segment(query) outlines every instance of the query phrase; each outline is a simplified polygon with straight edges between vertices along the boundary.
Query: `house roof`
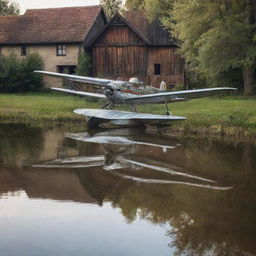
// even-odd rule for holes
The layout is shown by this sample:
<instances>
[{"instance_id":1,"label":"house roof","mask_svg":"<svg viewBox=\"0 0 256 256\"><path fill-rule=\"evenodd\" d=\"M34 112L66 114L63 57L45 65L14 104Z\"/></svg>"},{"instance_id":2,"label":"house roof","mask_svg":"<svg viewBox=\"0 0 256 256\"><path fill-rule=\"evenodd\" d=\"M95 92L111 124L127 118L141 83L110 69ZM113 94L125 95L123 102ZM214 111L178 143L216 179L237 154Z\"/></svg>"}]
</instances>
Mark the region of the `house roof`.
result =
<instances>
[{"instance_id":1,"label":"house roof","mask_svg":"<svg viewBox=\"0 0 256 256\"><path fill-rule=\"evenodd\" d=\"M169 31L163 27L160 23L156 21L150 22L146 17L143 12L139 11L127 11L123 13L123 16L117 13L109 22L105 27L93 40L89 42L86 46L90 46L95 43L99 37L106 31L109 26L114 25L118 23L123 23L130 27L147 45L158 46L177 46L177 43L175 39L171 37Z\"/></svg>"},{"instance_id":2,"label":"house roof","mask_svg":"<svg viewBox=\"0 0 256 256\"><path fill-rule=\"evenodd\" d=\"M38 43L46 43L83 42L93 25L97 17L102 10L102 6L98 5L96 6L72 7L41 9L28 9L24 15L16 16L0 16L0 44L15 44Z\"/></svg>"}]
</instances>

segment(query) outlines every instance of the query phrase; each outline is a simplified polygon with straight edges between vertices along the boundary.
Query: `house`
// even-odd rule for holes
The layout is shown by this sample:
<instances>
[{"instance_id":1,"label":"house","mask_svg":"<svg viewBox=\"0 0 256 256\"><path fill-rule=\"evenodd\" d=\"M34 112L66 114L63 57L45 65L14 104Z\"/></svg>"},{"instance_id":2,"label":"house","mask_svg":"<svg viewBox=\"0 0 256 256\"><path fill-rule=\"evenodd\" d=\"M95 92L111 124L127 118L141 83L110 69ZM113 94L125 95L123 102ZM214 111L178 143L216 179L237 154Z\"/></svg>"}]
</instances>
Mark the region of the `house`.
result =
<instances>
[{"instance_id":1,"label":"house","mask_svg":"<svg viewBox=\"0 0 256 256\"><path fill-rule=\"evenodd\" d=\"M92 68L91 75L93 76L127 80L132 77L137 77L146 83L158 87L163 79L169 85L184 84L184 60L181 55L177 53L177 45L174 39L170 37L169 32L156 22L149 22L142 12L136 12L132 11L126 12L122 15L116 14L108 23L102 7L98 6L74 7L42 9L35 9L27 10L24 15L16 16L0 16L0 52L7 55L13 52L22 57L30 53L37 53L43 57L46 71L74 73L77 65L79 52L85 51L91 56L92 62ZM52 78L47 78L46 83L53 85L56 81L53 82Z\"/></svg>"},{"instance_id":2,"label":"house","mask_svg":"<svg viewBox=\"0 0 256 256\"><path fill-rule=\"evenodd\" d=\"M91 54L93 62L93 75L113 79L119 78L123 80L129 80L130 77L137 77L144 82L158 87L163 79L169 86L180 84L184 84L184 60L181 55L177 53L177 44L173 38L171 38L169 32L156 22L149 22L142 12L136 11L128 11L122 15L116 14L105 27L94 39L85 41L84 48Z\"/></svg>"},{"instance_id":3,"label":"house","mask_svg":"<svg viewBox=\"0 0 256 256\"><path fill-rule=\"evenodd\" d=\"M21 57L31 53L37 53L43 57L45 65L45 70L56 72L63 72L74 73L77 65L79 52L84 50L83 45L85 41L95 37L107 24L107 20L102 7L98 5L97 6L75 7L60 8L40 9L30 9L26 11L24 15L16 16L0 16L0 53L6 55L14 53ZM48 78L45 82L51 84L53 80Z\"/></svg>"}]
</instances>

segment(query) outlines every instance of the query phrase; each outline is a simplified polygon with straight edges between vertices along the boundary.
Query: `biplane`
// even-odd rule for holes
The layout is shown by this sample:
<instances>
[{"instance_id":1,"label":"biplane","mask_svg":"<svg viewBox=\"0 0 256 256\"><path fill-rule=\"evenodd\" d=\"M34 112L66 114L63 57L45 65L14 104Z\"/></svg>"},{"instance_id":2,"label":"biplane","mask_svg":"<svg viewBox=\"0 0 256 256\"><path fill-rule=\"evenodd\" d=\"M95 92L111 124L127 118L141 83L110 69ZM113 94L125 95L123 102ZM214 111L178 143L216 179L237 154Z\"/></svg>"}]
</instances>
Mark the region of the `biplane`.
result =
<instances>
[{"instance_id":1,"label":"biplane","mask_svg":"<svg viewBox=\"0 0 256 256\"><path fill-rule=\"evenodd\" d=\"M86 116L88 126L91 128L99 126L102 127L128 127L139 126L149 124L160 124L177 121L185 120L187 117L172 115L168 108L168 103L183 101L190 99L209 96L213 95L222 94L228 91L233 91L237 88L224 87L177 91L167 91L146 85L142 82L126 81L105 79L74 75L59 73L44 71L34 71L37 73L48 76L62 79L68 81L69 88L61 88L51 87L52 90L58 91L75 95L100 99L105 101L104 102L101 109L77 109L73 111L75 113ZM166 110L165 115L141 113L137 112L136 106L142 104L154 104L156 103L166 104L165 105ZM76 84L87 84L93 86L95 91L84 91L78 88ZM131 111L122 111L113 109L119 105L127 105Z\"/></svg>"}]
</instances>

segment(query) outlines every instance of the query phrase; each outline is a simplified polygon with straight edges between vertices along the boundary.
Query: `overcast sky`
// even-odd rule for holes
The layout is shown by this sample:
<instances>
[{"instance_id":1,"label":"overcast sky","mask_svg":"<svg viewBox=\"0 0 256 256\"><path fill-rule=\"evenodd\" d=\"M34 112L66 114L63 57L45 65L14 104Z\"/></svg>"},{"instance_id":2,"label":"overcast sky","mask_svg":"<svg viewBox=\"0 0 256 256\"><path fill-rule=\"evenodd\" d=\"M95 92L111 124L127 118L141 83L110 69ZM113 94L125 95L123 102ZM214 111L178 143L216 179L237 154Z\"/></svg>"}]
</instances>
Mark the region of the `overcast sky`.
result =
<instances>
[{"instance_id":1,"label":"overcast sky","mask_svg":"<svg viewBox=\"0 0 256 256\"><path fill-rule=\"evenodd\" d=\"M60 7L75 6L97 5L98 3L99 5L99 0L17 0L14 2L17 2L20 6L23 12L24 11L27 9L44 8Z\"/></svg>"}]
</instances>

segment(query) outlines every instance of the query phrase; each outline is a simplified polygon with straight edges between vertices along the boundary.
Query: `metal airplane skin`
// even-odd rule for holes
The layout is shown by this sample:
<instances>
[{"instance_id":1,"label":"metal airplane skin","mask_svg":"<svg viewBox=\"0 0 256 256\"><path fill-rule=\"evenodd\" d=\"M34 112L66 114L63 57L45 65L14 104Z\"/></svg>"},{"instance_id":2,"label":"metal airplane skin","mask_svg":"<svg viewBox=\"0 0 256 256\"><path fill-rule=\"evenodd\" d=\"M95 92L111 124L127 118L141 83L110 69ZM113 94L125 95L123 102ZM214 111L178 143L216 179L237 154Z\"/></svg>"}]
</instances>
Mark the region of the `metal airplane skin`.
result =
<instances>
[{"instance_id":1,"label":"metal airplane skin","mask_svg":"<svg viewBox=\"0 0 256 256\"><path fill-rule=\"evenodd\" d=\"M167 104L174 102L220 94L224 92L237 90L235 88L225 87L190 90L167 92L151 86L145 86L143 83L137 84L125 81L104 79L66 74L44 71L34 71L37 73L44 75L63 79L68 81L71 89L58 88L54 87L50 88L53 90L87 97L91 97L105 100L105 102L101 109L80 109L74 110L74 113L80 114L86 116L88 125L90 127L100 126L105 127L127 127L151 124L168 123L166 122L185 120L186 117L170 115ZM166 107L166 115L162 115L141 113L137 113L136 109L136 105L141 104L154 104L157 103L163 103ZM77 89L75 85L77 83L83 83L98 87L93 89L97 92L88 92ZM129 106L131 112L114 110L115 106L120 104L124 104Z\"/></svg>"}]
</instances>

